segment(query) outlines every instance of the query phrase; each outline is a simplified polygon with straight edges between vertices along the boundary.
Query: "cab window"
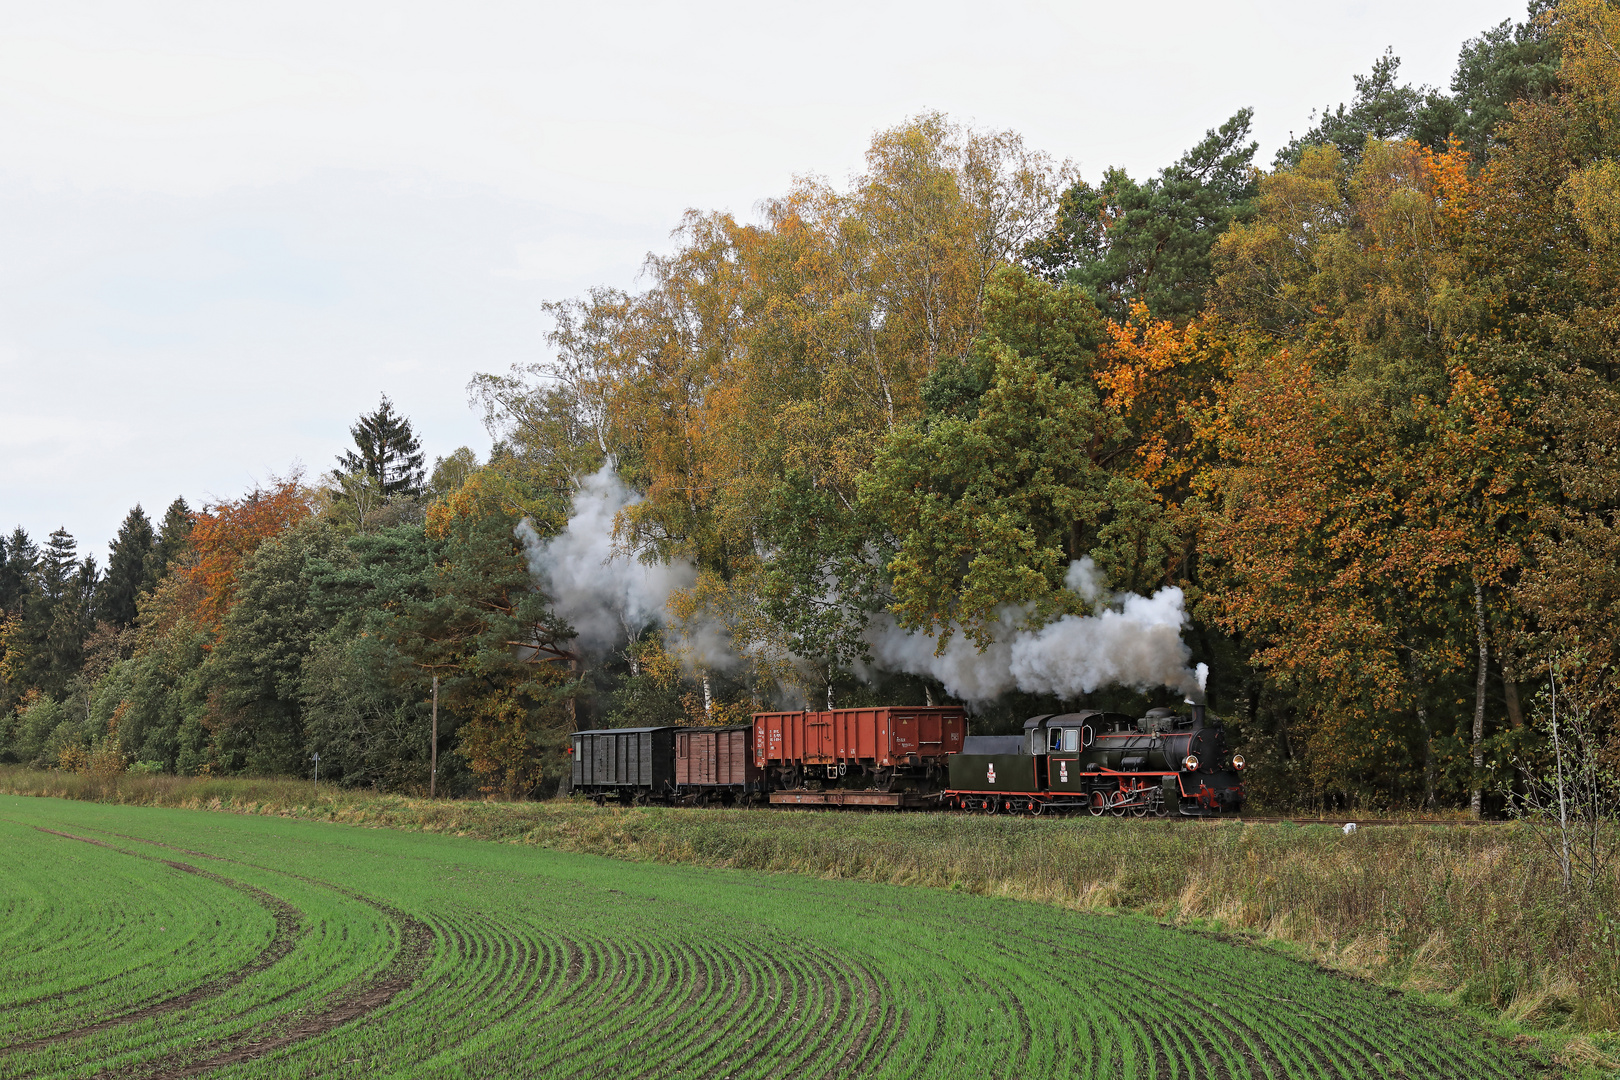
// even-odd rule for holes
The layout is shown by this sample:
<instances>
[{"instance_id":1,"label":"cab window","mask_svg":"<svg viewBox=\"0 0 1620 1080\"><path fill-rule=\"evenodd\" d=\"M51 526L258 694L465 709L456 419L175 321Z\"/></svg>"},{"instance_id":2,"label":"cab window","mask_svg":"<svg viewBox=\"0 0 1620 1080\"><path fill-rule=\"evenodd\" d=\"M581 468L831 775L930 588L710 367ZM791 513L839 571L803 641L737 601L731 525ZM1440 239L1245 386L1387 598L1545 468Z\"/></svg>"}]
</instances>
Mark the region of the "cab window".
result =
<instances>
[{"instance_id":1,"label":"cab window","mask_svg":"<svg viewBox=\"0 0 1620 1080\"><path fill-rule=\"evenodd\" d=\"M1080 748L1081 731L1077 728L1068 728L1063 730L1063 742L1062 749L1066 752L1077 752Z\"/></svg>"},{"instance_id":2,"label":"cab window","mask_svg":"<svg viewBox=\"0 0 1620 1080\"><path fill-rule=\"evenodd\" d=\"M1062 750L1062 729L1054 728L1050 730L1050 749L1055 752Z\"/></svg>"},{"instance_id":3,"label":"cab window","mask_svg":"<svg viewBox=\"0 0 1620 1080\"><path fill-rule=\"evenodd\" d=\"M1045 753L1045 740L1043 735L1038 729L1031 732L1030 743L1030 751L1032 755L1039 755Z\"/></svg>"}]
</instances>

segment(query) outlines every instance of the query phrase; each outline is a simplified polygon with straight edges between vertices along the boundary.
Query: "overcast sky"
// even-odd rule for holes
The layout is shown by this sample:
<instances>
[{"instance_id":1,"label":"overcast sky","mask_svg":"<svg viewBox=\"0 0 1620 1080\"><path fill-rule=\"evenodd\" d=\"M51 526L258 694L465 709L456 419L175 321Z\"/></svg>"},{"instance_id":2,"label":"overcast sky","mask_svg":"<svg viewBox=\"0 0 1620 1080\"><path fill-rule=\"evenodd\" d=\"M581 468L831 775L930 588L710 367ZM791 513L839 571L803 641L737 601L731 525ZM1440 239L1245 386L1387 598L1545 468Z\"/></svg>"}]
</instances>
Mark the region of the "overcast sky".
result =
<instances>
[{"instance_id":1,"label":"overcast sky","mask_svg":"<svg viewBox=\"0 0 1620 1080\"><path fill-rule=\"evenodd\" d=\"M644 253L662 247L684 208L725 209L743 216L802 172L842 181L858 169L870 133L930 108L982 127L1010 128L1093 179L1110 164L1151 174L1240 107L1254 105L1263 162L1320 107L1350 98L1353 77L1392 45L1411 80L1445 86L1462 40L1525 10L1522 1L1108 2L730 4L306 2L2 2L0 32L0 529L20 523L39 540L63 524L101 558L124 513L138 501L156 518L177 494L193 503L236 496L296 463L319 474L348 441L347 426L385 390L416 425L431 456L489 444L465 397L470 376L545 357L543 302L599 285L633 286Z\"/></svg>"}]
</instances>

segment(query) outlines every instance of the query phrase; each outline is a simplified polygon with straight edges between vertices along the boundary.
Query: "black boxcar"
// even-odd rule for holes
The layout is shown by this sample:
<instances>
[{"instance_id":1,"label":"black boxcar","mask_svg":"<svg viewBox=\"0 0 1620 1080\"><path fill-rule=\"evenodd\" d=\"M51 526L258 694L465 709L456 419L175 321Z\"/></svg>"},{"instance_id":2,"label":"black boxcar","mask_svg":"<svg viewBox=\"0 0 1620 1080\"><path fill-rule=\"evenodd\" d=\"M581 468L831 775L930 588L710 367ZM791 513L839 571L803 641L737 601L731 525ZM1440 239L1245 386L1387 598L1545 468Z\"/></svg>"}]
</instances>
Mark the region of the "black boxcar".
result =
<instances>
[{"instance_id":1,"label":"black boxcar","mask_svg":"<svg viewBox=\"0 0 1620 1080\"><path fill-rule=\"evenodd\" d=\"M590 730L572 735L572 787L575 792L593 797L600 802L613 795L625 802L643 802L668 797L675 787L674 746L676 727L649 727Z\"/></svg>"}]
</instances>

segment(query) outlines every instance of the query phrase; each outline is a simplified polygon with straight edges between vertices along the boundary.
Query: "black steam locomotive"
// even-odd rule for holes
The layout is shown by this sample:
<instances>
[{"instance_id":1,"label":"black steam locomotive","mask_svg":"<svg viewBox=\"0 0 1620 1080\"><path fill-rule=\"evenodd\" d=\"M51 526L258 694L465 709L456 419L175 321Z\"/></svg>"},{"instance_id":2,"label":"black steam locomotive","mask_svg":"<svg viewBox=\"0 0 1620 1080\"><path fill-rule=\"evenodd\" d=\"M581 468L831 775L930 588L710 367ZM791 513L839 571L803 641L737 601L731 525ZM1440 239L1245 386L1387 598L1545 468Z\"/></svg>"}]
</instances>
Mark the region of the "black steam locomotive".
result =
<instances>
[{"instance_id":1,"label":"black steam locomotive","mask_svg":"<svg viewBox=\"0 0 1620 1080\"><path fill-rule=\"evenodd\" d=\"M1023 736L969 736L961 753L951 756L949 788L943 793L947 805L956 809L1033 814L1086 811L1092 814L1209 816L1240 809L1244 798L1241 755L1227 756L1223 727L1198 704L1183 714L1161 707L1138 719L1124 715L1094 711L1032 717L1025 723Z\"/></svg>"}]
</instances>

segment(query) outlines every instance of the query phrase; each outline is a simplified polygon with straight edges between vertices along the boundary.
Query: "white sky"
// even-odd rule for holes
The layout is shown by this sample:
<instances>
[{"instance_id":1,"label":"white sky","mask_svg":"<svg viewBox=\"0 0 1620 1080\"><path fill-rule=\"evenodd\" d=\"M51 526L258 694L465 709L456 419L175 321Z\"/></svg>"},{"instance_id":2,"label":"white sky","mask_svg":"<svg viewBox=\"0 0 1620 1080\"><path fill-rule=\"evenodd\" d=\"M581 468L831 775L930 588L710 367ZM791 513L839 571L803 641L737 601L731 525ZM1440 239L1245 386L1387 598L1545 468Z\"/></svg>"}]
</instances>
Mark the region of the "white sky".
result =
<instances>
[{"instance_id":1,"label":"white sky","mask_svg":"<svg viewBox=\"0 0 1620 1080\"><path fill-rule=\"evenodd\" d=\"M1254 105L1262 162L1317 108L1350 98L1352 78L1392 45L1411 80L1445 86L1462 40L1525 10L1522 0L1119 2L909 3L445 3L282 0L276 4L0 0L0 530L20 523L38 539L64 524L101 560L122 516L138 501L156 518L172 498L232 497L297 462L318 474L348 441L347 426L385 390L415 423L431 456L489 444L465 398L470 376L544 357L542 301L576 295L593 284L632 286L644 252L662 247L684 208L727 209L742 215L807 171L842 180L858 169L870 133L930 108L983 127L1017 129L1032 146L1075 161L1089 179L1117 163L1139 176L1156 171L1241 106Z\"/></svg>"}]
</instances>

